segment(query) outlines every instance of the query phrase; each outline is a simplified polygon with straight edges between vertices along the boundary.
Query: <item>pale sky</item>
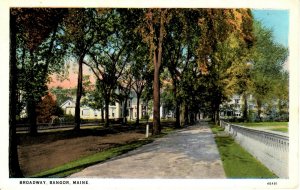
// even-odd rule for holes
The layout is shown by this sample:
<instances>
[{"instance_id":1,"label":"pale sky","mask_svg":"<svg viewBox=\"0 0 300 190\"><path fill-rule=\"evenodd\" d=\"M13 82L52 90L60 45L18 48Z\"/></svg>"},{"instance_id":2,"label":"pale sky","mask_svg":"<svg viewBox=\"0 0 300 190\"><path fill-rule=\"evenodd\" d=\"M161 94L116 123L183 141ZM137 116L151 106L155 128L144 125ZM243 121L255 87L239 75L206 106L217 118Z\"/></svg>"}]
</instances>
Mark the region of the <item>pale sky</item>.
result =
<instances>
[{"instance_id":1,"label":"pale sky","mask_svg":"<svg viewBox=\"0 0 300 190\"><path fill-rule=\"evenodd\" d=\"M253 15L255 19L261 21L264 26L273 30L274 40L279 43L285 46L286 47L288 47L289 24L289 11L287 10L280 10L260 9L254 9L256 10L252 10Z\"/></svg>"}]
</instances>

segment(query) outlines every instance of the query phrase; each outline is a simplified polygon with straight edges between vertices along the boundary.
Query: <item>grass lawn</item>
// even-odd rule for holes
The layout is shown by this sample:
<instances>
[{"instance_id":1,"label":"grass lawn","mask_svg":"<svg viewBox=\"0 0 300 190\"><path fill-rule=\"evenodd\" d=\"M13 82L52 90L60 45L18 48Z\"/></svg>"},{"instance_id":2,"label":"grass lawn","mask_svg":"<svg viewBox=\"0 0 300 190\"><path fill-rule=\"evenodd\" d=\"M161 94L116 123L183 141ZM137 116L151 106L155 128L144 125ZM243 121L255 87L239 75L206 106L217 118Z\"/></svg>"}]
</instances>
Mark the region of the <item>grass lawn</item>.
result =
<instances>
[{"instance_id":1,"label":"grass lawn","mask_svg":"<svg viewBox=\"0 0 300 190\"><path fill-rule=\"evenodd\" d=\"M45 171L36 174L29 177L39 178L50 177L65 177L77 172L78 172L89 166L106 161L107 160L125 153L142 146L149 143L153 142L154 138L159 138L174 131L175 129L172 125L172 124L166 122L161 125L164 125L161 134L156 136L151 136L147 139L143 139L129 143L124 145L120 145L116 147L110 148L92 155L83 157L79 159Z\"/></svg>"},{"instance_id":2,"label":"grass lawn","mask_svg":"<svg viewBox=\"0 0 300 190\"><path fill-rule=\"evenodd\" d=\"M132 150L146 144L151 142L154 140L148 139L144 139L146 140L141 140L117 147L112 148L95 154L93 155L82 158L68 163L40 173L34 175L29 177L65 177L74 173L78 172L87 167L104 161Z\"/></svg>"},{"instance_id":3,"label":"grass lawn","mask_svg":"<svg viewBox=\"0 0 300 190\"><path fill-rule=\"evenodd\" d=\"M262 127L269 130L283 132L288 132L288 122L255 122L251 123L238 123L236 124L248 127L260 127L260 128Z\"/></svg>"},{"instance_id":4,"label":"grass lawn","mask_svg":"<svg viewBox=\"0 0 300 190\"><path fill-rule=\"evenodd\" d=\"M246 123L246 122L244 123L237 123L237 124L249 127L279 127L277 126L284 127L288 127L288 122L252 122Z\"/></svg>"},{"instance_id":5,"label":"grass lawn","mask_svg":"<svg viewBox=\"0 0 300 190\"><path fill-rule=\"evenodd\" d=\"M287 133L288 131L288 127L277 127L275 128L270 128L271 131L277 131Z\"/></svg>"},{"instance_id":6,"label":"grass lawn","mask_svg":"<svg viewBox=\"0 0 300 190\"><path fill-rule=\"evenodd\" d=\"M211 125L212 130L214 134L216 134L215 140L217 144L221 157L226 175L229 178L276 178L278 177L274 174L272 172L245 150L230 137L223 134L223 129L220 127L215 125Z\"/></svg>"}]
</instances>

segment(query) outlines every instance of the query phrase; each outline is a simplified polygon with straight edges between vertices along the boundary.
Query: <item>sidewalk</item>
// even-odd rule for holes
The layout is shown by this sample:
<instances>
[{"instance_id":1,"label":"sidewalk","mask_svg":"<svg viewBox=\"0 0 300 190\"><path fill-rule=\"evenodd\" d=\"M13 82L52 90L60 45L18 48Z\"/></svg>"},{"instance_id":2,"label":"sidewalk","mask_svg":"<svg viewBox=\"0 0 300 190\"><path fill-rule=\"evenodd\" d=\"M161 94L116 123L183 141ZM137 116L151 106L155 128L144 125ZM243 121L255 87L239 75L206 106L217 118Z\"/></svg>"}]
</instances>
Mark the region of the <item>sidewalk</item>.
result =
<instances>
[{"instance_id":1,"label":"sidewalk","mask_svg":"<svg viewBox=\"0 0 300 190\"><path fill-rule=\"evenodd\" d=\"M208 179L225 178L225 174L217 147L215 143L213 135L207 123L200 123L170 134L151 143L113 159L103 163L92 166L70 176L71 178L80 177L113 178L183 178Z\"/></svg>"}]
</instances>

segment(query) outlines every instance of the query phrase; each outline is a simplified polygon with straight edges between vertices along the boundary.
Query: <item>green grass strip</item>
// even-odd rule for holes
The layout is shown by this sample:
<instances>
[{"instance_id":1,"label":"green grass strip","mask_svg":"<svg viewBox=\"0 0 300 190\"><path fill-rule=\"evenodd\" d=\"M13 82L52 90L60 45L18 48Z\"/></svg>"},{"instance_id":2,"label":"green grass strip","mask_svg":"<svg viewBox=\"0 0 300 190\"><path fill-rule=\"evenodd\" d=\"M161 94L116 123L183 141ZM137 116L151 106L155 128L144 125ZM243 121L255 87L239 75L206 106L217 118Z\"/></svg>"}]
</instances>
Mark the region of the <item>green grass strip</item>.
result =
<instances>
[{"instance_id":1,"label":"green grass strip","mask_svg":"<svg viewBox=\"0 0 300 190\"><path fill-rule=\"evenodd\" d=\"M219 126L213 125L212 128L213 133L216 134L215 138L221 157L226 175L229 178L277 178L277 176L273 173L260 162L257 160L232 139L230 136L224 135L223 129Z\"/></svg>"},{"instance_id":2,"label":"green grass strip","mask_svg":"<svg viewBox=\"0 0 300 190\"><path fill-rule=\"evenodd\" d=\"M279 127L277 128L270 128L270 130L275 131L283 132L287 133L288 132L288 128L283 127Z\"/></svg>"},{"instance_id":3,"label":"green grass strip","mask_svg":"<svg viewBox=\"0 0 300 190\"><path fill-rule=\"evenodd\" d=\"M279 126L284 127L288 127L288 122L251 122L249 123L246 122L242 123L236 123L243 126L252 127L274 127Z\"/></svg>"},{"instance_id":4,"label":"green grass strip","mask_svg":"<svg viewBox=\"0 0 300 190\"><path fill-rule=\"evenodd\" d=\"M122 145L118 147L111 148L107 150L76 160L68 163L43 172L37 174L29 177L39 178L50 177L65 177L77 172L78 172L87 167L104 161L114 157L125 153L129 151L137 148L153 141L152 139L146 139L144 140L137 141L124 145Z\"/></svg>"}]
</instances>

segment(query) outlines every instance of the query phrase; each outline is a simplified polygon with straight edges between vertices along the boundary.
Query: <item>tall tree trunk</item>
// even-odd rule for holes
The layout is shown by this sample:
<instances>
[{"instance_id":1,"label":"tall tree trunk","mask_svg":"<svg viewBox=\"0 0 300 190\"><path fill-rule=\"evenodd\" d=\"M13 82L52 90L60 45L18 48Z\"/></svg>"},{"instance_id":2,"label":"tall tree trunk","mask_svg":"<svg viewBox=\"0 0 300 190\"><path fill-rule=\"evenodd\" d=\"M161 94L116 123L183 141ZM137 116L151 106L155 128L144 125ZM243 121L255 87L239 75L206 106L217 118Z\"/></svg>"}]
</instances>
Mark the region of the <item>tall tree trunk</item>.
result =
<instances>
[{"instance_id":1,"label":"tall tree trunk","mask_svg":"<svg viewBox=\"0 0 300 190\"><path fill-rule=\"evenodd\" d=\"M106 94L105 97L106 95L105 100L105 123L104 127L109 127L109 108L110 98L110 94Z\"/></svg>"},{"instance_id":2,"label":"tall tree trunk","mask_svg":"<svg viewBox=\"0 0 300 190\"><path fill-rule=\"evenodd\" d=\"M103 123L104 121L104 108L101 108L101 119Z\"/></svg>"},{"instance_id":3,"label":"tall tree trunk","mask_svg":"<svg viewBox=\"0 0 300 190\"><path fill-rule=\"evenodd\" d=\"M37 116L36 107L36 103L33 96L32 98L31 96L30 100L28 100L27 110L29 122L30 124L30 135L34 136L37 135Z\"/></svg>"},{"instance_id":4,"label":"tall tree trunk","mask_svg":"<svg viewBox=\"0 0 300 190\"><path fill-rule=\"evenodd\" d=\"M215 123L217 125L219 125L220 117L219 116L220 114L220 110L218 105L218 108L216 110Z\"/></svg>"},{"instance_id":5,"label":"tall tree trunk","mask_svg":"<svg viewBox=\"0 0 300 190\"><path fill-rule=\"evenodd\" d=\"M243 95L244 102L243 113L243 119L244 121L248 121L248 106L247 99L247 95L245 92Z\"/></svg>"},{"instance_id":6,"label":"tall tree trunk","mask_svg":"<svg viewBox=\"0 0 300 190\"><path fill-rule=\"evenodd\" d=\"M220 111L220 103L218 103L222 101L218 100L220 101L216 100L212 103L212 121L217 125L218 125L220 118L219 119Z\"/></svg>"},{"instance_id":7,"label":"tall tree trunk","mask_svg":"<svg viewBox=\"0 0 300 190\"><path fill-rule=\"evenodd\" d=\"M81 119L80 116L80 103L82 95L82 86L83 70L83 63L84 55L83 55L81 56L80 56L78 64L79 64L78 77L77 88L76 99L75 116L75 125L74 130L80 130Z\"/></svg>"},{"instance_id":8,"label":"tall tree trunk","mask_svg":"<svg viewBox=\"0 0 300 190\"><path fill-rule=\"evenodd\" d=\"M212 109L211 116L211 121L214 122L215 122L215 111L216 110Z\"/></svg>"},{"instance_id":9,"label":"tall tree trunk","mask_svg":"<svg viewBox=\"0 0 300 190\"><path fill-rule=\"evenodd\" d=\"M176 77L173 77L173 85L174 89L173 90L175 101L175 117L176 121L175 122L175 126L176 128L180 128L180 105L177 95L177 83L176 79L177 81Z\"/></svg>"},{"instance_id":10,"label":"tall tree trunk","mask_svg":"<svg viewBox=\"0 0 300 190\"><path fill-rule=\"evenodd\" d=\"M262 103L260 100L257 100L257 114L259 121L262 121L261 115L261 111Z\"/></svg>"},{"instance_id":11,"label":"tall tree trunk","mask_svg":"<svg viewBox=\"0 0 300 190\"><path fill-rule=\"evenodd\" d=\"M216 125L218 125L219 121L220 109L220 104L218 102L220 101L217 101L213 103L213 120Z\"/></svg>"},{"instance_id":12,"label":"tall tree trunk","mask_svg":"<svg viewBox=\"0 0 300 190\"><path fill-rule=\"evenodd\" d=\"M189 113L187 112L189 112L187 103L185 103L184 108L184 125L188 125L189 123Z\"/></svg>"},{"instance_id":13,"label":"tall tree trunk","mask_svg":"<svg viewBox=\"0 0 300 190\"><path fill-rule=\"evenodd\" d=\"M128 99L126 95L126 98L125 98L122 110L123 114L122 112L123 118L123 124L125 124L126 126L127 122L127 103Z\"/></svg>"},{"instance_id":14,"label":"tall tree trunk","mask_svg":"<svg viewBox=\"0 0 300 190\"><path fill-rule=\"evenodd\" d=\"M160 116L160 83L159 79L160 73L160 69L162 58L162 49L164 33L165 12L166 11L161 10L160 21L159 33L158 44L153 53L154 53L154 58L153 56L154 64L154 72L153 91L153 134L156 135L161 133ZM153 29L153 24L152 27L152 32L154 32Z\"/></svg>"},{"instance_id":15,"label":"tall tree trunk","mask_svg":"<svg viewBox=\"0 0 300 190\"><path fill-rule=\"evenodd\" d=\"M180 107L179 106L180 110L180 121L179 119L180 123L181 128L182 127L186 124L184 123L185 121L185 116L184 118L185 114L185 108L184 104L186 103L182 103Z\"/></svg>"},{"instance_id":16,"label":"tall tree trunk","mask_svg":"<svg viewBox=\"0 0 300 190\"><path fill-rule=\"evenodd\" d=\"M137 128L139 125L139 119L140 113L139 115L140 109L139 108L140 102L140 98L141 94L137 93L137 113L136 124Z\"/></svg>"},{"instance_id":17,"label":"tall tree trunk","mask_svg":"<svg viewBox=\"0 0 300 190\"><path fill-rule=\"evenodd\" d=\"M10 58L9 67L10 71L9 80L9 177L13 178L14 177L18 178L23 177L23 175L20 168L18 157L17 145L16 124L17 102L17 83L18 79L17 72L16 47L16 35L17 31L16 18L13 14L10 13Z\"/></svg>"},{"instance_id":18,"label":"tall tree trunk","mask_svg":"<svg viewBox=\"0 0 300 190\"><path fill-rule=\"evenodd\" d=\"M162 48L164 36L164 32L165 28L164 26L166 10L160 10L160 23L159 30L158 32L154 30L153 23L150 26L150 30L154 35L158 34L158 41L155 48L153 52L153 60L154 70L153 91L153 131L152 131L154 135L160 134L161 130L160 119L160 109L159 111L160 103L160 85L159 81L160 69L162 57Z\"/></svg>"},{"instance_id":19,"label":"tall tree trunk","mask_svg":"<svg viewBox=\"0 0 300 190\"><path fill-rule=\"evenodd\" d=\"M155 67L154 75L153 90L153 134L155 135L160 134L161 130L160 121L160 93L159 76L159 68Z\"/></svg>"},{"instance_id":20,"label":"tall tree trunk","mask_svg":"<svg viewBox=\"0 0 300 190\"><path fill-rule=\"evenodd\" d=\"M27 102L27 110L30 127L30 135L35 136L37 133L37 116L36 107L37 103L35 99L35 94L32 94L32 92L29 92L30 94L28 98L29 98ZM31 81L35 81L34 76L35 78L35 74L33 70L31 70L29 76ZM33 53L34 52L30 51L30 58L33 65L34 65Z\"/></svg>"},{"instance_id":21,"label":"tall tree trunk","mask_svg":"<svg viewBox=\"0 0 300 190\"><path fill-rule=\"evenodd\" d=\"M175 116L176 121L175 122L175 126L176 128L180 128L180 105L178 101L176 101L176 105Z\"/></svg>"}]
</instances>

